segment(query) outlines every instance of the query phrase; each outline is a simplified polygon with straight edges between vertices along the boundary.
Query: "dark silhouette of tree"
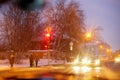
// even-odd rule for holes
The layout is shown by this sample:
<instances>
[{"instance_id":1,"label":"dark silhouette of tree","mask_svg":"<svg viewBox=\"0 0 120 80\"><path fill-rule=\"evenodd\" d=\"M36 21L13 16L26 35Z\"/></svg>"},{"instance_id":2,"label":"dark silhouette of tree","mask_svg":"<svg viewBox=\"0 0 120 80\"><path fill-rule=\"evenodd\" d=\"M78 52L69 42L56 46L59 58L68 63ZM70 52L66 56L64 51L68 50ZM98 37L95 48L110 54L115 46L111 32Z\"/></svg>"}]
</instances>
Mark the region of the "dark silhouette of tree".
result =
<instances>
[{"instance_id":1,"label":"dark silhouette of tree","mask_svg":"<svg viewBox=\"0 0 120 80\"><path fill-rule=\"evenodd\" d=\"M84 27L84 17L83 12L80 7L78 3L72 0L73 1L67 2L67 0L56 0L53 6L52 4L51 7L46 10L46 12L48 19L48 24L49 22L48 26L49 24L53 29L53 35L52 33L53 37L52 44L53 44L52 48L57 51L63 52L67 52L71 51L69 49L69 45L70 41L73 41L74 45L74 50L76 54L78 52L78 48L77 50L79 44L81 41L83 33Z\"/></svg>"},{"instance_id":2,"label":"dark silhouette of tree","mask_svg":"<svg viewBox=\"0 0 120 80\"><path fill-rule=\"evenodd\" d=\"M3 12L4 17L4 21L2 31L4 35L1 36L3 37L5 44L6 42L6 46L8 51L12 50L16 53L15 54L16 59L20 59L23 54L23 52L24 52L30 49L31 45L31 41L33 36L35 27L39 21L39 12L35 10L36 11L25 11L21 10L17 7L12 4L10 4L5 12Z\"/></svg>"}]
</instances>

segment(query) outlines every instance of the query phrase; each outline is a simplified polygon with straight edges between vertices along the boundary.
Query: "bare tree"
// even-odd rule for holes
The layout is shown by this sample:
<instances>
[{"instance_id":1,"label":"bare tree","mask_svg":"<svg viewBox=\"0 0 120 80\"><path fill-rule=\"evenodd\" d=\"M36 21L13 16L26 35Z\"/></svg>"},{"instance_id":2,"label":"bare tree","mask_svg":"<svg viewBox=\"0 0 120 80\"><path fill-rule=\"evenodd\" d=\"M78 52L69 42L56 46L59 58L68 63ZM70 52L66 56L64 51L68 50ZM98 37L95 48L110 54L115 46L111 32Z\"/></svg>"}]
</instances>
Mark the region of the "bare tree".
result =
<instances>
[{"instance_id":1,"label":"bare tree","mask_svg":"<svg viewBox=\"0 0 120 80\"><path fill-rule=\"evenodd\" d=\"M4 29L3 25L3 21L1 19L0 21L0 51L4 51L5 47L5 39L4 41L3 36L5 36L4 33L3 29Z\"/></svg>"},{"instance_id":2,"label":"bare tree","mask_svg":"<svg viewBox=\"0 0 120 80\"><path fill-rule=\"evenodd\" d=\"M68 0L57 0L54 5L53 5L49 8L48 8L47 12L46 12L48 16L48 20L50 24L47 24L51 26L52 26L53 30L53 46L52 48L57 51L63 52L67 52L70 51L69 48L69 42L72 41L73 41L75 45L74 46L74 51L76 51L78 44L79 43L81 42L82 36L82 32L84 28L83 25L84 27L84 19L83 12L80 7L78 3L72 0L69 2L66 1ZM50 13L47 13L48 12Z\"/></svg>"},{"instance_id":3,"label":"bare tree","mask_svg":"<svg viewBox=\"0 0 120 80\"><path fill-rule=\"evenodd\" d=\"M7 46L6 46L8 51L13 50L15 52L16 58L17 59L21 58L21 55L23 55L23 51L24 52L30 49L31 45L31 41L34 33L34 29L36 25L39 21L39 12L35 11L25 11L21 10L17 7L13 5L11 5L7 8L9 9L7 10L3 13L4 17L4 22L2 30L4 34L2 37L3 37L4 41L5 41Z\"/></svg>"}]
</instances>

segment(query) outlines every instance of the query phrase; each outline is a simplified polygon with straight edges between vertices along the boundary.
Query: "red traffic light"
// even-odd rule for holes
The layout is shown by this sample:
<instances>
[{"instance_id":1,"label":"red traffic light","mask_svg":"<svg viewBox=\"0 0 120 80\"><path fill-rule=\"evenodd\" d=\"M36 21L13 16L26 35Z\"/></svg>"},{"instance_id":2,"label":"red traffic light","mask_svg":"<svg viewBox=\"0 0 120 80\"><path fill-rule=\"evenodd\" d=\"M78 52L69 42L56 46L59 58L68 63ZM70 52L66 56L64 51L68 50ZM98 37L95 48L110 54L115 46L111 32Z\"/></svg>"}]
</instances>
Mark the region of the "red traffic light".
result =
<instances>
[{"instance_id":1,"label":"red traffic light","mask_svg":"<svg viewBox=\"0 0 120 80\"><path fill-rule=\"evenodd\" d=\"M51 38L51 34L49 33L45 33L45 40L49 41Z\"/></svg>"},{"instance_id":2,"label":"red traffic light","mask_svg":"<svg viewBox=\"0 0 120 80\"><path fill-rule=\"evenodd\" d=\"M45 36L45 37L50 38L50 33L46 33Z\"/></svg>"}]
</instances>

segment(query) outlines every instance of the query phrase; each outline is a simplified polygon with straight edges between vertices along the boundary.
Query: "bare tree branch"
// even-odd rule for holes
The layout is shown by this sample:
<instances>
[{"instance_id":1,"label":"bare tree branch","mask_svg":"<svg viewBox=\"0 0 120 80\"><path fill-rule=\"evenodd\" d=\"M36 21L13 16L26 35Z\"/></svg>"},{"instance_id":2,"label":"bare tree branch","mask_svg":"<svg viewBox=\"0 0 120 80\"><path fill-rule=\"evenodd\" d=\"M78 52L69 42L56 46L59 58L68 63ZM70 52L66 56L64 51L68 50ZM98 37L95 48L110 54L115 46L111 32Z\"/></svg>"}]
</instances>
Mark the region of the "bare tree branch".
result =
<instances>
[{"instance_id":1,"label":"bare tree branch","mask_svg":"<svg viewBox=\"0 0 120 80\"><path fill-rule=\"evenodd\" d=\"M53 30L54 28L53 35L54 35L53 38L54 46L53 44L53 49L59 51L68 51L69 49L69 43L70 41L81 42L82 36L80 36L84 33L82 32L84 28L84 20L83 22L84 18L83 11L81 10L79 5L78 3L74 1L69 1L71 2L67 3L67 0L57 0L54 5L50 5L52 6L46 10L46 14L48 14L49 22L50 20L50 25L52 25ZM48 12L50 13L47 13Z\"/></svg>"},{"instance_id":2,"label":"bare tree branch","mask_svg":"<svg viewBox=\"0 0 120 80\"><path fill-rule=\"evenodd\" d=\"M40 23L39 22L39 12L37 11L25 11L21 10L17 7L16 7L13 5L9 5L8 8L8 10L7 10L3 13L4 17L4 21L2 31L3 31L3 35L2 36L6 41L7 47L6 45L8 51L9 50L13 50L16 54L17 58L19 59L23 53L24 52L30 49L31 45L31 41L34 34L34 32L36 24Z\"/></svg>"}]
</instances>

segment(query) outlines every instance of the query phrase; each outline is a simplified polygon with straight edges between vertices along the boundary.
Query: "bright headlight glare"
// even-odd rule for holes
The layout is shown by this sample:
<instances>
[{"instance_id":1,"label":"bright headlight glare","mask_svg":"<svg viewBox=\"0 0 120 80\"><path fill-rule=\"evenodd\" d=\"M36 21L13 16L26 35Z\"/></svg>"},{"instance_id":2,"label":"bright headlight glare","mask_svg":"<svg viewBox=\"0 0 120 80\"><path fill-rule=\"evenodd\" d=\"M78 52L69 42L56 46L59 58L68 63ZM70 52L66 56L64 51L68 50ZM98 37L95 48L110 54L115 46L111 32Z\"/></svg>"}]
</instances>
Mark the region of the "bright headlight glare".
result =
<instances>
[{"instance_id":1,"label":"bright headlight glare","mask_svg":"<svg viewBox=\"0 0 120 80\"><path fill-rule=\"evenodd\" d=\"M91 68L87 66L83 66L82 68L81 66L81 71L84 73L88 72L92 69Z\"/></svg>"},{"instance_id":2,"label":"bright headlight glare","mask_svg":"<svg viewBox=\"0 0 120 80\"><path fill-rule=\"evenodd\" d=\"M83 58L82 60L82 64L90 64L91 62L92 61L87 58Z\"/></svg>"},{"instance_id":3,"label":"bright headlight glare","mask_svg":"<svg viewBox=\"0 0 120 80\"><path fill-rule=\"evenodd\" d=\"M87 64L90 64L91 62L91 60L88 60Z\"/></svg>"},{"instance_id":4,"label":"bright headlight glare","mask_svg":"<svg viewBox=\"0 0 120 80\"><path fill-rule=\"evenodd\" d=\"M80 69L80 67L78 66L74 66L73 69L76 74L78 74Z\"/></svg>"},{"instance_id":5,"label":"bright headlight glare","mask_svg":"<svg viewBox=\"0 0 120 80\"><path fill-rule=\"evenodd\" d=\"M79 59L78 58L74 60L74 64L75 64L79 63Z\"/></svg>"},{"instance_id":6,"label":"bright headlight glare","mask_svg":"<svg viewBox=\"0 0 120 80\"><path fill-rule=\"evenodd\" d=\"M97 65L100 65L100 60L95 60L95 64Z\"/></svg>"}]
</instances>

